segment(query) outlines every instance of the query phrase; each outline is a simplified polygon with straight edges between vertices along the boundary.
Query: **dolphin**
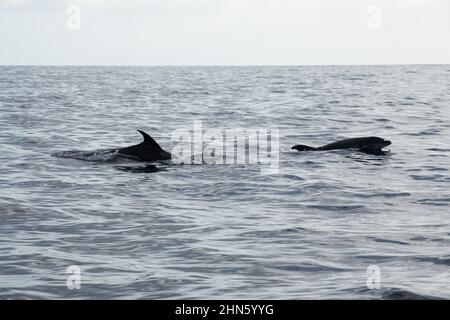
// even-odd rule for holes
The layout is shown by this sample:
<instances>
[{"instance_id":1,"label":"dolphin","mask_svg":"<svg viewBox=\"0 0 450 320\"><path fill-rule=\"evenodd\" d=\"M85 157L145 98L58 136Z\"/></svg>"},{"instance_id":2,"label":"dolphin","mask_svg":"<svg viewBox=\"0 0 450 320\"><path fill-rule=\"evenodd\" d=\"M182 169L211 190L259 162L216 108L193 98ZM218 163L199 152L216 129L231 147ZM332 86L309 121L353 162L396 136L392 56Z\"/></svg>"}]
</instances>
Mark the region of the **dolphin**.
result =
<instances>
[{"instance_id":1,"label":"dolphin","mask_svg":"<svg viewBox=\"0 0 450 320\"><path fill-rule=\"evenodd\" d=\"M141 161L148 161L167 160L171 160L171 154L161 148L157 142L149 135L143 131L137 130L144 137L144 141L142 143L135 145L118 149L118 154L122 156L130 158Z\"/></svg>"},{"instance_id":2,"label":"dolphin","mask_svg":"<svg viewBox=\"0 0 450 320\"><path fill-rule=\"evenodd\" d=\"M382 148L383 148L391 144L391 141L387 140L377 137L361 137L357 138L353 138L341 140L322 146L317 148L304 145L296 145L291 148L292 149L300 151L323 151L341 149L356 149L362 152L370 154L383 154Z\"/></svg>"}]
</instances>

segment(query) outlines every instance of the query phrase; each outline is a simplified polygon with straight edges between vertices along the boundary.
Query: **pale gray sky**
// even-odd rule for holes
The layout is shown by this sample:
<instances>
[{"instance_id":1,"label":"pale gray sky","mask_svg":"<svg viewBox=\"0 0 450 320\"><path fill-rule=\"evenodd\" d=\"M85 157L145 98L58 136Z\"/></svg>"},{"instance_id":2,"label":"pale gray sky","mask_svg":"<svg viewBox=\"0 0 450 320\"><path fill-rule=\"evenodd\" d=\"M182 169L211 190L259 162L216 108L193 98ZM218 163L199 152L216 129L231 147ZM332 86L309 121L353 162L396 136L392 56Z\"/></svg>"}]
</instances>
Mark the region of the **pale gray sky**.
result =
<instances>
[{"instance_id":1,"label":"pale gray sky","mask_svg":"<svg viewBox=\"0 0 450 320\"><path fill-rule=\"evenodd\" d=\"M375 64L450 63L450 0L224 0L0 0L0 64L65 65L287 65L332 64ZM80 29L70 30L67 26L68 18L74 26L73 16L66 11L71 4L80 7Z\"/></svg>"}]
</instances>

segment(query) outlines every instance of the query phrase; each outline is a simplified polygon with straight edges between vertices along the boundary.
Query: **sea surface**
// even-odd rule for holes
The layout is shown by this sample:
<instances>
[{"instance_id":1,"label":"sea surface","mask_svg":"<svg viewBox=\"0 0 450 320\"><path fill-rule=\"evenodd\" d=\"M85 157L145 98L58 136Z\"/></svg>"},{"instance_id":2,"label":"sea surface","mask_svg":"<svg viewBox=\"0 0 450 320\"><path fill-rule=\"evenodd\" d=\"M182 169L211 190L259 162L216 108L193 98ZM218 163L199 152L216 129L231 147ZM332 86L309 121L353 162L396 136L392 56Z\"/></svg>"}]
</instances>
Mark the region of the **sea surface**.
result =
<instances>
[{"instance_id":1,"label":"sea surface","mask_svg":"<svg viewBox=\"0 0 450 320\"><path fill-rule=\"evenodd\" d=\"M0 298L54 299L375 299L450 298L450 65L404 66L163 67L43 67L1 66L0 73ZM203 128L267 128L279 130L279 172L262 175L260 164L208 164L140 163L118 157L114 150L141 142L137 129L148 131L168 152L175 146L171 138L175 130L192 128L195 121L202 121ZM322 152L298 152L289 148L296 144L318 146L344 138L373 135L392 140L386 155L369 155L350 150Z\"/></svg>"}]
</instances>

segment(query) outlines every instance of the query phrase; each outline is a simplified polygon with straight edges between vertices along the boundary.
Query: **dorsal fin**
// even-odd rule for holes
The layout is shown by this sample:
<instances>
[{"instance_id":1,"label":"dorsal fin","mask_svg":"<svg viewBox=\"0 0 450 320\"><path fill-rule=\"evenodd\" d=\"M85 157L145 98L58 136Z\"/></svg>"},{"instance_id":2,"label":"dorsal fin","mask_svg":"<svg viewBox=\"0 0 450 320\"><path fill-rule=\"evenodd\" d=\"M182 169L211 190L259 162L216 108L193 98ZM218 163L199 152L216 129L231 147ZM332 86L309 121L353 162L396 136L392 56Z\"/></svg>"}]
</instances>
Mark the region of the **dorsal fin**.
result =
<instances>
[{"instance_id":1,"label":"dorsal fin","mask_svg":"<svg viewBox=\"0 0 450 320\"><path fill-rule=\"evenodd\" d=\"M140 130L136 130L144 137L144 141L143 143L149 144L153 146L154 147L161 149L161 148L157 142L149 135L145 132Z\"/></svg>"}]
</instances>

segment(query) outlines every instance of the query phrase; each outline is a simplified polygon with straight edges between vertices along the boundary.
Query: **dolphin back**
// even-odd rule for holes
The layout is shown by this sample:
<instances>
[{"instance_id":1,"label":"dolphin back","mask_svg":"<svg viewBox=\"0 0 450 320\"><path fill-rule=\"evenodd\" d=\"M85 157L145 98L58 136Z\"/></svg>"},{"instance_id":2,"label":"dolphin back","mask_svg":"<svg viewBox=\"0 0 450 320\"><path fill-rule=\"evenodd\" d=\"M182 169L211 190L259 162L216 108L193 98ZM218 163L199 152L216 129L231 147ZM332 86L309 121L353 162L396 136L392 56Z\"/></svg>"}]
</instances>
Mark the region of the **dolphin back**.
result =
<instances>
[{"instance_id":1,"label":"dolphin back","mask_svg":"<svg viewBox=\"0 0 450 320\"><path fill-rule=\"evenodd\" d=\"M340 140L320 147L317 149L327 151L325 150L347 149L351 149L368 148L376 142L377 142L377 139L382 140L384 140L383 139L376 137L360 137L358 138L352 138Z\"/></svg>"},{"instance_id":2,"label":"dolphin back","mask_svg":"<svg viewBox=\"0 0 450 320\"><path fill-rule=\"evenodd\" d=\"M316 148L305 145L296 145L291 148L292 149L300 151L310 151L317 150Z\"/></svg>"}]
</instances>

